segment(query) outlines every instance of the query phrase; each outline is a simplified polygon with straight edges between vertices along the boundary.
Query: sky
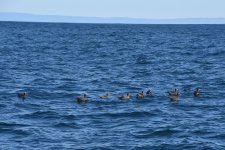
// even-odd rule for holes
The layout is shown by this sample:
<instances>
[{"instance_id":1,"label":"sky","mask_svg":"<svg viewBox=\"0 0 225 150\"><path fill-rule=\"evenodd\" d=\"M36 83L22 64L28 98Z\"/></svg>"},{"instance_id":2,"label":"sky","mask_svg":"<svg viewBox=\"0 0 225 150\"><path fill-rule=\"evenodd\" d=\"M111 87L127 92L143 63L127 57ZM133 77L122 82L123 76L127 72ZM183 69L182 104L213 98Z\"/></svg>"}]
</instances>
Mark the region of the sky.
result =
<instances>
[{"instance_id":1,"label":"sky","mask_svg":"<svg viewBox=\"0 0 225 150\"><path fill-rule=\"evenodd\" d=\"M0 0L0 12L27 13L31 14L48 15L74 16L97 17L124 17L135 18L158 19L185 18L225 18L225 0Z\"/></svg>"}]
</instances>

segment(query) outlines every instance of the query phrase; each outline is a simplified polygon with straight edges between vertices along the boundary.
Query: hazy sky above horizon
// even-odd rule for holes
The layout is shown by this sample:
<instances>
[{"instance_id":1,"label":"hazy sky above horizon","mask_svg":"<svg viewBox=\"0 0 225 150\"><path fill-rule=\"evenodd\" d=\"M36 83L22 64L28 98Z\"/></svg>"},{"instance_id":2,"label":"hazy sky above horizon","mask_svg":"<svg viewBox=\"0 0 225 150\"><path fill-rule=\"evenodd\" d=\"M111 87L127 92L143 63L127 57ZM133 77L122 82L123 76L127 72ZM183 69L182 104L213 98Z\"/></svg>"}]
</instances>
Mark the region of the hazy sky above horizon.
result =
<instances>
[{"instance_id":1,"label":"hazy sky above horizon","mask_svg":"<svg viewBox=\"0 0 225 150\"><path fill-rule=\"evenodd\" d=\"M225 0L0 0L0 12L10 12L25 13L45 15L53 15L76 16L104 17L120 17L143 18L151 18L155 19L170 18L225 18Z\"/></svg>"}]
</instances>

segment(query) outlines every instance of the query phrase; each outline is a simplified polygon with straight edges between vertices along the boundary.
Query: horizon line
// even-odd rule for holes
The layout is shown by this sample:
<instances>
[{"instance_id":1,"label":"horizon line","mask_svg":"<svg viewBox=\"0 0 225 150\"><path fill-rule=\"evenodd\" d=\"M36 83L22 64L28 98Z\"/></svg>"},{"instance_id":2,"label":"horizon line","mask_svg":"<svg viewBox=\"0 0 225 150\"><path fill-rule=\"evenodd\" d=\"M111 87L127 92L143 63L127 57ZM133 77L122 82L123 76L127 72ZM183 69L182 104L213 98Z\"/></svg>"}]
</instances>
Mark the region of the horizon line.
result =
<instances>
[{"instance_id":1,"label":"horizon line","mask_svg":"<svg viewBox=\"0 0 225 150\"><path fill-rule=\"evenodd\" d=\"M25 13L5 12L0 12L0 21L22 22L34 22L63 23L93 23L114 24L225 24L225 18L174 18L164 18L166 19L158 18L141 18L121 17L103 17L73 16L53 15L47 15L35 14Z\"/></svg>"},{"instance_id":2,"label":"horizon line","mask_svg":"<svg viewBox=\"0 0 225 150\"><path fill-rule=\"evenodd\" d=\"M111 16L106 17L96 16L84 16L68 15L52 14L39 14L33 13L17 12L0 12L0 14L4 14L2 13L9 14L20 14L27 15L44 16L61 17L73 17L90 18L94 18L109 19L113 18L114 20L114 18L129 19L135 19L152 20L169 20L186 19L225 19L225 17L179 17L163 18L145 18L139 17L141 18L135 17L129 17L123 16L119 17L113 16L109 17Z\"/></svg>"}]
</instances>

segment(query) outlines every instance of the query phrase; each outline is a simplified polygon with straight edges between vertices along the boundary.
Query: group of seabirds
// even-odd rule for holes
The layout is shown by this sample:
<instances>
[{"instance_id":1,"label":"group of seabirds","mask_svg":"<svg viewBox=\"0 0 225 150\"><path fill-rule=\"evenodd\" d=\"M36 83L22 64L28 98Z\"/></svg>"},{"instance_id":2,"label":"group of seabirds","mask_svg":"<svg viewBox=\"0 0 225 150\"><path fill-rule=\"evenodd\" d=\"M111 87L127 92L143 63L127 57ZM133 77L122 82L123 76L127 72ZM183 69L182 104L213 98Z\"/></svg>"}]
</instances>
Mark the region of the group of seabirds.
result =
<instances>
[{"instance_id":1,"label":"group of seabirds","mask_svg":"<svg viewBox=\"0 0 225 150\"><path fill-rule=\"evenodd\" d=\"M178 89L174 89L174 90L167 92L169 97L171 101L178 101L180 97L179 91ZM139 92L136 96L137 99L142 99L146 96L152 96L152 92L149 88L145 94L144 91ZM88 101L88 97L85 93L84 95L77 97L76 100L78 103L86 102ZM125 95L119 96L118 99L123 100L130 100L131 98L130 92ZM25 92L21 92L17 94L19 98L23 99L23 100L27 98L27 93ZM194 94L195 98L196 97L200 96L201 93L200 88L196 88L193 94ZM98 97L101 99L108 99L109 97L109 93L106 93L106 95L102 95Z\"/></svg>"}]
</instances>

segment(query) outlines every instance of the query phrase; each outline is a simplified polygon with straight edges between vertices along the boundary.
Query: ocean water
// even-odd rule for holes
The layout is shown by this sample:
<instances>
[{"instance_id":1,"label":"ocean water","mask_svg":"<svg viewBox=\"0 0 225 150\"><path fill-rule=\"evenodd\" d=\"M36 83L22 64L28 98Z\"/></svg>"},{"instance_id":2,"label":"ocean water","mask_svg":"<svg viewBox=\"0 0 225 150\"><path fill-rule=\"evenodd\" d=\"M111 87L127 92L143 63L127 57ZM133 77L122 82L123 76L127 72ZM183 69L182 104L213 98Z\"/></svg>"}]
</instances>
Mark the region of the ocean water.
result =
<instances>
[{"instance_id":1,"label":"ocean water","mask_svg":"<svg viewBox=\"0 0 225 150\"><path fill-rule=\"evenodd\" d=\"M138 25L106 24L77 24L0 22L0 149L80 149L167 149L171 150L190 149L202 150L207 149L225 149L225 40L225 25ZM178 87L180 94L180 100L172 103L165 92ZM154 95L137 101L135 95L142 90L146 92L149 87ZM75 98L86 93L90 100L86 103L77 103ZM128 92L133 96L130 101L121 101L117 97ZM29 94L25 100L19 99L16 94L21 91L25 91ZM197 86L203 91L200 97L194 97L193 92ZM99 99L98 96L106 93L110 93L110 99Z\"/></svg>"}]
</instances>

